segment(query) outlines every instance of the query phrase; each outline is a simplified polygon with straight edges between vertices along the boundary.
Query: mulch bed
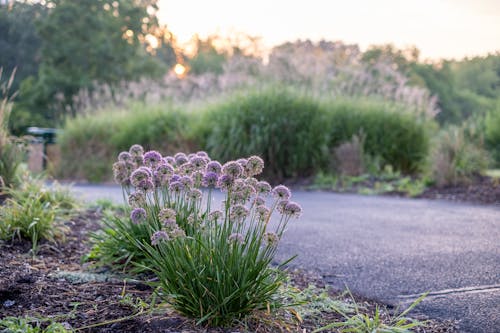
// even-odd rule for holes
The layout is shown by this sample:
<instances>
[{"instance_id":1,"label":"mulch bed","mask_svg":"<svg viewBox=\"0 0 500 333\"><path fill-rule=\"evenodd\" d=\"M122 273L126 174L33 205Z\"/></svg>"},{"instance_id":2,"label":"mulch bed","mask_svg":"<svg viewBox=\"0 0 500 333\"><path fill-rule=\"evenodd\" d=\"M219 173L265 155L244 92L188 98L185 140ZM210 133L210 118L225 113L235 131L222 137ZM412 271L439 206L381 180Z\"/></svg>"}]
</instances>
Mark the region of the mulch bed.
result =
<instances>
[{"instance_id":1,"label":"mulch bed","mask_svg":"<svg viewBox=\"0 0 500 333\"><path fill-rule=\"evenodd\" d=\"M196 326L193 320L182 317L168 307L163 307L151 313L138 313L140 309L133 305L135 299L139 298L149 303L153 291L149 286L141 282L125 283L123 279L113 278L90 282L73 281L66 277L62 277L61 272L90 272L89 264L81 263L81 257L89 252L88 233L99 228L100 213L96 211L88 211L65 223L71 230L65 242L56 246L43 242L35 258L29 252L31 245L25 242L0 243L0 318L8 316L26 316L38 318L49 318L81 332L214 332L214 333L247 331L252 332L310 332L315 328L342 318L336 313L323 313L320 318L306 319L302 324L293 319L291 315L278 317L260 313L240 326L229 328L207 328ZM299 288L306 288L311 282L320 287L325 285L321 277L311 272L294 271L290 273L293 283ZM455 332L455 325L450 323L430 322L423 332ZM376 302L357 297L357 301L373 311Z\"/></svg>"},{"instance_id":2,"label":"mulch bed","mask_svg":"<svg viewBox=\"0 0 500 333\"><path fill-rule=\"evenodd\" d=\"M471 183L467 184L449 185L451 186L439 187L435 186L427 189L420 195L417 197L431 199L442 199L455 201L476 203L483 204L487 204L500 205L500 179L495 179L485 176L477 176Z\"/></svg>"}]
</instances>

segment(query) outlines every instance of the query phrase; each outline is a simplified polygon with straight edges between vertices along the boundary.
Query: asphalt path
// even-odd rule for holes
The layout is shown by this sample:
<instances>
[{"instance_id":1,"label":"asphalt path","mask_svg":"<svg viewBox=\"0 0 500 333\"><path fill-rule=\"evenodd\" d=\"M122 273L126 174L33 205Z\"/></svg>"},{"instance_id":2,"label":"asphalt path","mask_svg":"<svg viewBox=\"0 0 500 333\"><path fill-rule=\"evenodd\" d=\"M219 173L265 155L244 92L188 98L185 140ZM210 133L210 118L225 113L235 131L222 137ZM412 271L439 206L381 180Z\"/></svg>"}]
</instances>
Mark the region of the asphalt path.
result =
<instances>
[{"instance_id":1,"label":"asphalt path","mask_svg":"<svg viewBox=\"0 0 500 333\"><path fill-rule=\"evenodd\" d=\"M301 204L304 212L300 219L291 222L285 235L280 244L277 260L283 260L292 255L299 255L290 265L320 273L329 284L338 289L348 288L354 293L395 306L407 306L422 293L429 292L428 296L416 309L432 318L457 320L461 332L500 332L500 207L447 202L438 200L408 199L390 197L349 195L320 192L294 191L293 200ZM85 200L107 199L119 203L124 199L118 186L74 186L74 191Z\"/></svg>"}]
</instances>

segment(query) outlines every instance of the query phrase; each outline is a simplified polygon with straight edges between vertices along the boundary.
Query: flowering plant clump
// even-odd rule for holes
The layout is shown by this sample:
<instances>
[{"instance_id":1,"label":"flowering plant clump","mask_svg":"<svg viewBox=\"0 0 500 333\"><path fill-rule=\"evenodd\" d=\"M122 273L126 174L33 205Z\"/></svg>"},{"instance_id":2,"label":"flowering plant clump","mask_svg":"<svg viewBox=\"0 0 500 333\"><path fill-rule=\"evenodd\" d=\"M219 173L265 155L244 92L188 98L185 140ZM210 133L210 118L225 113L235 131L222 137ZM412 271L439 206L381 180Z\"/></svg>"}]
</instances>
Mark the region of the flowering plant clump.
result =
<instances>
[{"instance_id":1,"label":"flowering plant clump","mask_svg":"<svg viewBox=\"0 0 500 333\"><path fill-rule=\"evenodd\" d=\"M260 157L254 156L223 164L211 160L205 152L190 154L179 153L173 156L163 156L155 151L144 152L141 146L133 145L128 152L121 153L113 167L115 180L122 185L129 204L129 215L125 218L115 218L115 225L108 224L114 234L125 233L120 251L123 255L128 250L127 258L135 262L140 268L153 271L158 277L162 292L176 309L187 316L197 318L199 322L214 325L225 325L257 309L267 309L278 306L275 294L285 277L280 268L270 267L279 242L290 219L299 217L301 213L300 204L290 201L291 195L289 189L282 185L272 188L269 183L254 178L263 171L264 163ZM221 192L225 195L223 200L215 201L214 195Z\"/></svg>"}]
</instances>

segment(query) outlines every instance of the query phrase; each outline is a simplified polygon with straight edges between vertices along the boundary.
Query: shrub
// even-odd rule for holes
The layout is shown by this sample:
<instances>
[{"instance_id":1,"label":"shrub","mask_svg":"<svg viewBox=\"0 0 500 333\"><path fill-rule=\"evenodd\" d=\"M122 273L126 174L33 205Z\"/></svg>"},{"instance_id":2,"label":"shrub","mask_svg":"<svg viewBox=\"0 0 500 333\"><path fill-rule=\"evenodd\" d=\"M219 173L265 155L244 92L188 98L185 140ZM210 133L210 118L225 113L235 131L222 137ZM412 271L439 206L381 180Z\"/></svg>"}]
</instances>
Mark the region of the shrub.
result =
<instances>
[{"instance_id":1,"label":"shrub","mask_svg":"<svg viewBox=\"0 0 500 333\"><path fill-rule=\"evenodd\" d=\"M108 222L108 227L116 234L111 236L122 241L115 242L116 248L106 248L117 254L116 258L134 261L141 268L152 271L157 275L161 292L178 311L203 323L214 325L229 324L255 310L279 306L274 296L286 276L283 272L270 266L276 252L278 243L290 219L300 215L301 209L299 205L289 200L291 193L285 186L277 186L273 190L267 182L252 178L262 172L264 163L261 158L256 156L229 162L223 165L216 161L211 161L205 152L187 155L182 153L165 157L153 150L143 154L140 146L136 145L127 152L122 153L113 168L115 179L120 183L128 197L128 216L116 217ZM212 188L219 188L226 193L221 210L213 210ZM279 218L270 220L276 210L281 214ZM266 198L271 193L275 199ZM207 188L204 195L202 187Z\"/></svg>"},{"instance_id":2,"label":"shrub","mask_svg":"<svg viewBox=\"0 0 500 333\"><path fill-rule=\"evenodd\" d=\"M5 240L19 238L31 240L33 253L36 253L38 242L43 239L53 242L63 239L66 229L63 224L63 218L68 217L76 206L76 201L69 195L69 190L58 187L47 189L43 184L43 180L37 179L25 178L18 189L9 189L7 192L9 196L0 212L0 239Z\"/></svg>"},{"instance_id":3,"label":"shrub","mask_svg":"<svg viewBox=\"0 0 500 333\"><path fill-rule=\"evenodd\" d=\"M465 124L460 127L456 126L450 126L439 133L435 139L430 157L431 172L432 178L438 186L452 185L470 182L474 176L478 175L488 167L490 160L488 153L484 148L483 141L477 137L477 132L474 127L469 127Z\"/></svg>"},{"instance_id":4,"label":"shrub","mask_svg":"<svg viewBox=\"0 0 500 333\"><path fill-rule=\"evenodd\" d=\"M256 90L231 96L227 100L213 105L207 110L203 120L209 134L200 141L205 141L205 147L211 155L218 159L225 161L235 159L241 155L260 155L266 163L266 176L271 177L275 180L310 175L326 166L328 162L328 131L325 112L317 102L311 98L286 89L272 88L264 90Z\"/></svg>"},{"instance_id":5,"label":"shrub","mask_svg":"<svg viewBox=\"0 0 500 333\"><path fill-rule=\"evenodd\" d=\"M432 124L408 112L400 105L370 100L335 100L326 102L325 106L329 114L329 130L330 136L329 147L336 147L349 140L361 131L365 136L363 150L368 156L380 158L382 164L390 165L395 169L405 173L415 173L421 171L428 153L429 145L428 127L432 127Z\"/></svg>"},{"instance_id":6,"label":"shrub","mask_svg":"<svg viewBox=\"0 0 500 333\"><path fill-rule=\"evenodd\" d=\"M61 149L62 158L59 173L61 177L81 178L96 182L105 180L109 180L109 167L119 152L128 148L137 141L149 149L157 149L172 153L181 149L187 149L190 145L188 136L189 114L174 108L168 104L162 104L153 106L137 103L129 105L125 108L119 108L103 109L93 114L83 115L67 121L63 132L58 139Z\"/></svg>"},{"instance_id":7,"label":"shrub","mask_svg":"<svg viewBox=\"0 0 500 333\"><path fill-rule=\"evenodd\" d=\"M486 117L485 130L486 130L485 135L486 140L488 148L491 152L496 161L497 165L500 165L500 101L494 110L490 111Z\"/></svg>"},{"instance_id":8,"label":"shrub","mask_svg":"<svg viewBox=\"0 0 500 333\"><path fill-rule=\"evenodd\" d=\"M335 163L334 167L338 173L342 176L360 176L364 171L364 155L363 151L364 141L364 137L362 134L358 135L353 135L352 140L341 144L338 147L334 148L334 159Z\"/></svg>"}]
</instances>

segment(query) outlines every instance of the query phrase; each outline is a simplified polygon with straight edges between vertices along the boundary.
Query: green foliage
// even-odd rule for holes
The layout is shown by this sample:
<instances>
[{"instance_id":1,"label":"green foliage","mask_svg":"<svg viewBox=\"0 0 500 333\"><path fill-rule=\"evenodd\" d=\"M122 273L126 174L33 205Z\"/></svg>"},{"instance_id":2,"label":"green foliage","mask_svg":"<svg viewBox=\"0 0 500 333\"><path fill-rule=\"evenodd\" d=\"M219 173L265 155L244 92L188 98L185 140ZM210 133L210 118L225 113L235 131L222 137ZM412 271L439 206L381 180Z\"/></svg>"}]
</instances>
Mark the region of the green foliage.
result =
<instances>
[{"instance_id":1,"label":"green foliage","mask_svg":"<svg viewBox=\"0 0 500 333\"><path fill-rule=\"evenodd\" d=\"M432 124L424 120L420 120L410 113L406 112L402 106L386 103L367 100L336 100L325 103L325 107L328 111L329 119L328 123L329 141L329 147L336 147L345 142L350 141L353 136L361 132L365 136L363 150L367 156L380 158L381 168L385 165L390 165L396 170L406 173L416 173L422 170L429 146L429 128Z\"/></svg>"},{"instance_id":2,"label":"green foliage","mask_svg":"<svg viewBox=\"0 0 500 333\"><path fill-rule=\"evenodd\" d=\"M63 224L63 219L71 215L73 209L76 208L76 201L70 196L69 189L61 188L56 185L50 189L46 188L43 183L43 179L33 179L28 177L24 179L18 189L8 189L7 193L9 196L0 212L0 239L6 240L10 239L21 238L30 240L32 244L32 252L36 253L38 246L39 240L47 240L53 242L64 238L66 228Z\"/></svg>"},{"instance_id":3,"label":"green foliage","mask_svg":"<svg viewBox=\"0 0 500 333\"><path fill-rule=\"evenodd\" d=\"M221 160L229 160L241 155L250 155L255 154L263 157L266 163L266 176L279 180L286 178L311 175L316 171L326 166L328 162L328 145L329 130L327 126L327 115L324 109L316 101L309 97L301 95L293 91L279 88L274 88L261 91L254 91L233 95L221 103L210 106L206 112L204 121L208 134L201 142L211 155Z\"/></svg>"},{"instance_id":4,"label":"green foliage","mask_svg":"<svg viewBox=\"0 0 500 333\"><path fill-rule=\"evenodd\" d=\"M48 320L39 320L35 318L24 317L6 317L1 319L0 320L0 332L11 333L68 333L72 331L67 329L62 325L62 324ZM41 327L42 321L49 321L49 325L44 329Z\"/></svg>"},{"instance_id":5,"label":"green foliage","mask_svg":"<svg viewBox=\"0 0 500 333\"><path fill-rule=\"evenodd\" d=\"M223 66L227 59L227 55L222 52L217 51L217 50L213 45L213 41L210 37L205 40L198 39L196 40L197 46L197 52L194 57L188 60L188 65L192 73L195 74L209 73L220 74L223 72Z\"/></svg>"},{"instance_id":6,"label":"green foliage","mask_svg":"<svg viewBox=\"0 0 500 333\"><path fill-rule=\"evenodd\" d=\"M394 318L387 314L387 319L382 315L382 311L377 304L374 314L372 315L360 311L360 307L352 296L351 297L356 314L352 315L348 313L339 312L345 319L345 321L339 322L335 322L313 331L313 333L316 333L328 330L336 329L342 332L371 333L375 332L394 333L410 333L414 331L413 329L426 325L424 324L426 323L407 317L407 314L414 309L417 305L423 301L427 294L424 294L417 299L405 310L396 316Z\"/></svg>"},{"instance_id":7,"label":"green foliage","mask_svg":"<svg viewBox=\"0 0 500 333\"><path fill-rule=\"evenodd\" d=\"M486 118L485 127L485 137L488 149L492 154L498 164L500 164L500 102L498 102L496 108L489 112Z\"/></svg>"},{"instance_id":8,"label":"green foliage","mask_svg":"<svg viewBox=\"0 0 500 333\"><path fill-rule=\"evenodd\" d=\"M136 103L123 108L109 108L101 110L97 113L80 116L73 119L68 119L61 134L58 139L61 149L62 160L59 175L63 177L81 178L96 182L110 179L109 167L121 151L127 149L136 141L148 149L155 149L171 153L183 149L188 149L190 143L188 129L190 125L190 114L179 110L168 104L147 105Z\"/></svg>"},{"instance_id":9,"label":"green foliage","mask_svg":"<svg viewBox=\"0 0 500 333\"><path fill-rule=\"evenodd\" d=\"M470 123L465 123L461 127L455 126L450 126L439 133L434 140L433 149L430 156L431 160L430 164L431 166L432 179L440 186L450 185L470 182L473 178L483 172L488 166L490 162L490 157L483 144L482 135L474 124Z\"/></svg>"}]
</instances>

